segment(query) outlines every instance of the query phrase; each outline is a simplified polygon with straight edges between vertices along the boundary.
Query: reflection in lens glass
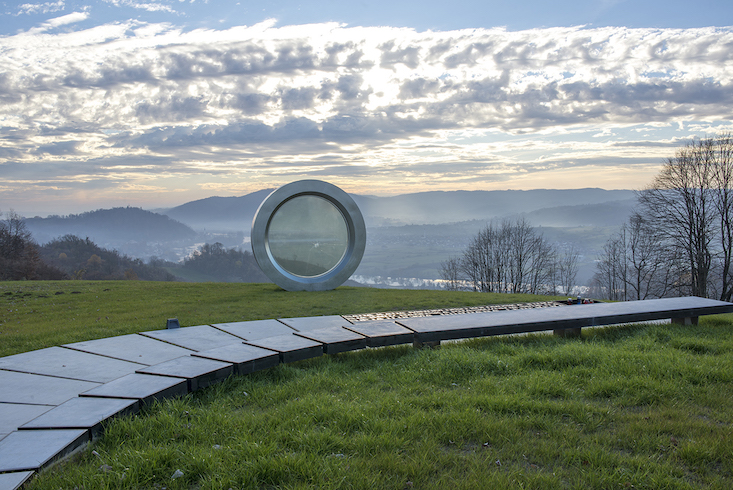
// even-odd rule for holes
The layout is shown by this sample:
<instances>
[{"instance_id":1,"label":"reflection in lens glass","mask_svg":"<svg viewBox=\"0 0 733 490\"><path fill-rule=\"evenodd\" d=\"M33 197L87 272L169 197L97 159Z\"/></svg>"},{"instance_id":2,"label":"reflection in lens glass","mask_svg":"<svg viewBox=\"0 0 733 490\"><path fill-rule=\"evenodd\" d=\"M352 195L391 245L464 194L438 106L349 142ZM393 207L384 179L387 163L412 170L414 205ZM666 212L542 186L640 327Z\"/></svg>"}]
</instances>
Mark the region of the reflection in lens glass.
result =
<instances>
[{"instance_id":1,"label":"reflection in lens glass","mask_svg":"<svg viewBox=\"0 0 733 490\"><path fill-rule=\"evenodd\" d=\"M292 274L305 277L312 277L324 274L338 265L348 248L348 234L347 225L340 210L329 201L319 196L305 195L293 198L283 204L273 215L268 226L267 236L270 252L273 258L283 269Z\"/></svg>"}]
</instances>

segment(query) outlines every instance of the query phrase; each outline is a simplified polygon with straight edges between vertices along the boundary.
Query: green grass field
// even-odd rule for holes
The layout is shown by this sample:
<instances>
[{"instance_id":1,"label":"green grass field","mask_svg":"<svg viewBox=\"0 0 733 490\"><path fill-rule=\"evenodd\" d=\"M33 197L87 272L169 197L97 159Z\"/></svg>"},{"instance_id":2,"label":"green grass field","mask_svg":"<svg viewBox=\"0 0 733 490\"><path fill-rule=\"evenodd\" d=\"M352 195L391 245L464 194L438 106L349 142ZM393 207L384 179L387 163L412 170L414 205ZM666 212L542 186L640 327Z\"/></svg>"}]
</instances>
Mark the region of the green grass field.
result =
<instances>
[{"instance_id":1,"label":"green grass field","mask_svg":"<svg viewBox=\"0 0 733 490\"><path fill-rule=\"evenodd\" d=\"M104 436L78 455L49 469L30 482L31 489L86 488L213 489L268 488L372 488L691 489L730 489L733 480L733 315L702 318L699 326L647 325L584 329L581 339L536 335L481 339L445 344L436 349L414 349L410 346L371 349L308 360L238 377L187 396L155 404L136 416L111 421ZM23 345L52 344L57 339L88 335L83 326L98 304L110 309L109 326L100 319L92 335L126 333L148 323L160 329L167 316L178 316L185 325L215 321L424 308L519 301L517 297L414 291L341 289L327 293L288 294L270 286L205 284L73 283L0 283L5 300L0 331L16 322L15 352ZM65 332L55 334L46 316L54 316ZM37 320L45 333L38 335L32 325ZM66 301L51 308L44 300ZM134 314L122 311L131 306L139 308Z\"/></svg>"},{"instance_id":2,"label":"green grass field","mask_svg":"<svg viewBox=\"0 0 733 490\"><path fill-rule=\"evenodd\" d=\"M287 292L272 284L147 282L143 281L31 281L25 282L0 282L0 356L8 355L67 343L165 328L167 318L178 318L182 326L264 319L344 314L481 305L513 301L533 301L547 298L528 295L518 295L509 299L504 295L466 292L395 290L342 287L332 291L316 292Z\"/></svg>"}]
</instances>

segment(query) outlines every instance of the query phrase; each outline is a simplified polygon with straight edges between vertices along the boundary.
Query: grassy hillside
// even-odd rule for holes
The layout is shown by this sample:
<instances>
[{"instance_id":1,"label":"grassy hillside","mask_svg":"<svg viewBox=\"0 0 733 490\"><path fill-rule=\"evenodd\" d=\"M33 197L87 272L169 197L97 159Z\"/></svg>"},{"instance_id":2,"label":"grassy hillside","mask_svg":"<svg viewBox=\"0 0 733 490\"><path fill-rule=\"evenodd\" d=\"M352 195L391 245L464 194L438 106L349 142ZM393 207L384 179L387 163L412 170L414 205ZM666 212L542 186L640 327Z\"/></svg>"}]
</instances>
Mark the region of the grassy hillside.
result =
<instances>
[{"instance_id":1,"label":"grassy hillside","mask_svg":"<svg viewBox=\"0 0 733 490\"><path fill-rule=\"evenodd\" d=\"M291 364L229 380L181 399L169 400L145 410L141 416L118 419L109 424L105 436L77 457L50 470L32 482L31 489L85 488L254 489L272 488L427 489L730 489L733 481L733 328L730 320L705 320L695 329L668 325L589 330L581 339L562 339L547 335L476 340L420 350L405 346L347 353Z\"/></svg>"},{"instance_id":2,"label":"grassy hillside","mask_svg":"<svg viewBox=\"0 0 733 490\"><path fill-rule=\"evenodd\" d=\"M730 489L733 477L733 314L702 318L699 326L635 325L584 330L582 338L561 338L550 335L498 337L443 344L439 349L415 349L410 346L370 349L311 359L233 378L182 398L154 404L137 416L115 419L107 425L105 435L76 456L40 474L30 482L30 489L86 488L117 489L161 488L176 489L348 488L361 489L527 488L538 489ZM2 344L12 337L10 352L74 340L162 327L167 317L178 315L184 325L249 319L481 304L520 300L515 296L461 293L345 288L323 293L287 293L271 285L114 282L0 283Z\"/></svg>"},{"instance_id":3,"label":"grassy hillside","mask_svg":"<svg viewBox=\"0 0 733 490\"><path fill-rule=\"evenodd\" d=\"M483 293L395 290L342 287L332 291L318 292L287 292L272 284L214 283L184 283L133 281L35 281L31 282L0 282L0 357L60 344L165 328L167 318L178 318L182 326L264 319L422 309L538 300L544 298L530 295L492 295Z\"/></svg>"}]
</instances>

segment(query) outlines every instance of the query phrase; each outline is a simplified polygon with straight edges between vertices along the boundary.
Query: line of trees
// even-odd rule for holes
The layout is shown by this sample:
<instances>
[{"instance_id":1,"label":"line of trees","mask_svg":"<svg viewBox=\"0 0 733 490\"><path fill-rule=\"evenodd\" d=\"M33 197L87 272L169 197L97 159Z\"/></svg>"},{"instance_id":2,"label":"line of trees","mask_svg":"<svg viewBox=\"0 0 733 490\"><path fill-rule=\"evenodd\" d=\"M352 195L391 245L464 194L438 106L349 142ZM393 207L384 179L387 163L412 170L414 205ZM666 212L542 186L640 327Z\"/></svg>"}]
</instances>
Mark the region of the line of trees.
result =
<instances>
[{"instance_id":1,"label":"line of trees","mask_svg":"<svg viewBox=\"0 0 733 490\"><path fill-rule=\"evenodd\" d=\"M43 280L88 279L98 280L117 279L134 279L168 281L176 280L174 276L160 267L146 264L140 259L135 259L98 246L88 238L84 239L71 235L66 235L42 245L36 243L21 216L11 210L3 219L0 212L0 280Z\"/></svg>"},{"instance_id":2,"label":"line of trees","mask_svg":"<svg viewBox=\"0 0 733 490\"><path fill-rule=\"evenodd\" d=\"M562 254L527 222L523 218L513 221L505 220L498 224L490 223L475 236L460 256L451 258L441 263L440 273L448 290L467 289L483 292L511 293L550 294L561 292L570 294L578 271L579 253L573 248Z\"/></svg>"},{"instance_id":3,"label":"line of trees","mask_svg":"<svg viewBox=\"0 0 733 490\"><path fill-rule=\"evenodd\" d=\"M166 271L163 267L153 263L145 264L143 260L138 258L132 258L115 250L109 250L99 246L88 238L83 239L74 235L65 235L49 242L40 247L40 252L44 261L63 272L66 278L92 280L133 280L172 281L176 280L175 276Z\"/></svg>"},{"instance_id":4,"label":"line of trees","mask_svg":"<svg viewBox=\"0 0 733 490\"><path fill-rule=\"evenodd\" d=\"M22 217L11 210L5 219L0 219L0 280L32 280L43 279L52 280L66 278L64 272L43 261L38 246L33 240L31 234L26 228Z\"/></svg>"},{"instance_id":5,"label":"line of trees","mask_svg":"<svg viewBox=\"0 0 733 490\"><path fill-rule=\"evenodd\" d=\"M226 282L269 282L250 252L233 249L225 249L221 243L204 244L181 264L164 261L154 257L146 264L142 259L129 257L116 251L100 247L88 238L82 238L69 234L54 239L43 245L38 245L27 228L24 218L11 210L5 217L0 212L0 280L54 280L73 279L96 280L137 280L170 281L181 280L173 274L186 270L197 272L214 280Z\"/></svg>"},{"instance_id":6,"label":"line of trees","mask_svg":"<svg viewBox=\"0 0 733 490\"><path fill-rule=\"evenodd\" d=\"M693 140L677 150L674 156L666 160L660 173L649 186L638 193L637 208L619 233L608 240L597 262L597 271L594 278L594 295L614 300L638 300L657 297L690 295L730 301L733 294L733 134Z\"/></svg>"},{"instance_id":7,"label":"line of trees","mask_svg":"<svg viewBox=\"0 0 733 490\"><path fill-rule=\"evenodd\" d=\"M220 242L212 244L205 243L189 257L185 259L182 268L199 272L223 282L270 282L260 268L251 252L238 250L233 248L226 249Z\"/></svg>"}]
</instances>

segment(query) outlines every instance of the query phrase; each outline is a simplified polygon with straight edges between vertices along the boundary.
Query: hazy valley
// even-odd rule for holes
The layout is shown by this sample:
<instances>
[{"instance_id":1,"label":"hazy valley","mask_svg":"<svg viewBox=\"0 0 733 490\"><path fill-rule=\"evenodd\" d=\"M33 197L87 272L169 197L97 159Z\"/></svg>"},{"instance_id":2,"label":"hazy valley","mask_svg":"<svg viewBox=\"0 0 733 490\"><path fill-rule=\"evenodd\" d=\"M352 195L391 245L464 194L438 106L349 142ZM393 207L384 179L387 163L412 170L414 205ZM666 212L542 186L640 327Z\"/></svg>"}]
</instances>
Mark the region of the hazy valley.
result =
<instances>
[{"instance_id":1,"label":"hazy valley","mask_svg":"<svg viewBox=\"0 0 733 490\"><path fill-rule=\"evenodd\" d=\"M523 217L561 250L574 247L581 255L577 284L584 285L594 273L594 261L608 238L627 218L635 202L635 192L625 190L575 189L565 190L428 192L387 197L353 195L367 222L368 239L364 257L353 278L368 283L408 287L431 286L430 280L438 279L440 263L450 257L459 255L470 240L488 221ZM215 197L189 202L173 208L145 211L138 208L119 208L93 211L77 215L27 218L25 223L36 241L42 244L67 234L88 238L103 247L147 261L152 257L177 263L206 243L221 243L223 247L249 251L250 225L259 205L271 190L263 190L240 197ZM188 280L207 280L203 274Z\"/></svg>"}]
</instances>

